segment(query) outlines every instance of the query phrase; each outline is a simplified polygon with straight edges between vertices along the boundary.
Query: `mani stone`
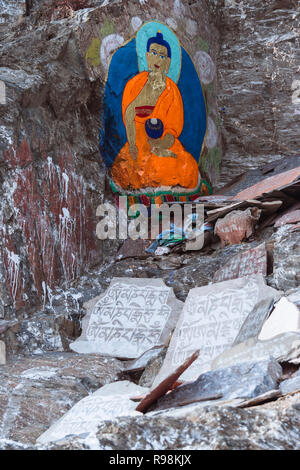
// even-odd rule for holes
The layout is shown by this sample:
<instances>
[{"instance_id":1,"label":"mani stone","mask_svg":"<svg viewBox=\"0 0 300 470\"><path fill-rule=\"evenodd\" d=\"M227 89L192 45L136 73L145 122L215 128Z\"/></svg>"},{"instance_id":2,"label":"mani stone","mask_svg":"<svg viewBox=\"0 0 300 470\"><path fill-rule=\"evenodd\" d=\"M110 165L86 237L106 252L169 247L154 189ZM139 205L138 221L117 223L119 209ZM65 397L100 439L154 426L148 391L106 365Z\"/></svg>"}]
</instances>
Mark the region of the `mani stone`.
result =
<instances>
[{"instance_id":1,"label":"mani stone","mask_svg":"<svg viewBox=\"0 0 300 470\"><path fill-rule=\"evenodd\" d=\"M276 305L274 310L264 324L258 338L261 340L266 340L276 336L285 332L294 331L300 330L300 312L298 307L284 297L276 304Z\"/></svg>"},{"instance_id":2,"label":"mani stone","mask_svg":"<svg viewBox=\"0 0 300 470\"><path fill-rule=\"evenodd\" d=\"M222 396L222 400L232 400L238 398L252 398L277 388L279 380L282 374L282 368L273 358L268 359L270 360L249 362L242 363L201 374L197 380L191 383L184 384L176 388L168 394L158 400L155 407L155 411L161 409L182 406L198 401L203 401L206 397L213 396Z\"/></svg>"},{"instance_id":3,"label":"mani stone","mask_svg":"<svg viewBox=\"0 0 300 470\"><path fill-rule=\"evenodd\" d=\"M288 290L300 287L300 272L299 268L300 258L300 231L298 232L289 233L279 239L275 244L273 253L274 259L273 278L275 287L286 292Z\"/></svg>"},{"instance_id":4,"label":"mani stone","mask_svg":"<svg viewBox=\"0 0 300 470\"><path fill-rule=\"evenodd\" d=\"M240 331L242 326L245 328L244 335L249 334L245 321L264 299L276 296L277 291L267 286L261 274L250 276L197 288L191 289L185 303L174 333L163 365L152 387L154 387L169 375L170 371L175 369L187 359L196 350L200 350L199 358L182 374L181 381L196 380L200 374L211 369L211 362L225 350L231 347ZM260 322L260 328L265 318L266 313L258 309L262 315L260 319L256 314L256 322Z\"/></svg>"},{"instance_id":5,"label":"mani stone","mask_svg":"<svg viewBox=\"0 0 300 470\"><path fill-rule=\"evenodd\" d=\"M171 287L166 286L162 279L136 278L114 278L105 293L84 305L88 312L83 321L83 331L81 337L70 345L72 350L79 353L94 353L116 357L133 359L138 357L148 350L156 346L163 345L167 340L171 332L175 327L182 309L183 303L176 298Z\"/></svg>"},{"instance_id":6,"label":"mani stone","mask_svg":"<svg viewBox=\"0 0 300 470\"><path fill-rule=\"evenodd\" d=\"M37 439L37 443L44 444L60 440L69 435L85 437L90 434L95 434L100 423L105 420L110 420L122 416L127 416L140 415L141 413L135 411L136 403L129 398L138 395L142 395L148 392L148 389L136 385L128 381L118 381L104 386L92 394L84 398L77 403L61 418Z\"/></svg>"},{"instance_id":7,"label":"mani stone","mask_svg":"<svg viewBox=\"0 0 300 470\"><path fill-rule=\"evenodd\" d=\"M266 277L267 271L267 253L265 243L264 243L256 247L241 253L235 256L227 263L216 272L213 279L213 282L221 282L227 280L234 279L254 274L260 273Z\"/></svg>"},{"instance_id":8,"label":"mani stone","mask_svg":"<svg viewBox=\"0 0 300 470\"><path fill-rule=\"evenodd\" d=\"M271 339L264 341L257 340L256 338L252 338L242 343L236 345L215 358L212 364L212 369L217 369L221 367L225 367L244 362L258 360L265 360L271 357L277 359L281 362L285 362L285 360L292 351L296 351L299 346L300 338L300 334L295 332L289 332L275 337Z\"/></svg>"},{"instance_id":9,"label":"mani stone","mask_svg":"<svg viewBox=\"0 0 300 470\"><path fill-rule=\"evenodd\" d=\"M5 344L4 342L0 340L0 365L5 365L6 363L6 349Z\"/></svg>"}]
</instances>

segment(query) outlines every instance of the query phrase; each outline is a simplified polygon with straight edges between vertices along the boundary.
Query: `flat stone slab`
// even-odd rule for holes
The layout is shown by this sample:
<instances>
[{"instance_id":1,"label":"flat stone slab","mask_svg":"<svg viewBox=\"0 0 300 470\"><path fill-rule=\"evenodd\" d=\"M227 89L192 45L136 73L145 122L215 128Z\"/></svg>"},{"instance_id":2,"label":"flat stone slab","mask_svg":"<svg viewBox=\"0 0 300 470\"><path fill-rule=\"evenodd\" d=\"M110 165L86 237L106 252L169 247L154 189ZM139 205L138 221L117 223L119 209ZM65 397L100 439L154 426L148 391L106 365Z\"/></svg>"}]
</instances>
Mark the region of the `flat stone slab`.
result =
<instances>
[{"instance_id":1,"label":"flat stone slab","mask_svg":"<svg viewBox=\"0 0 300 470\"><path fill-rule=\"evenodd\" d=\"M264 324L258 338L261 340L266 340L286 332L300 330L300 311L297 306L284 297L283 296L276 305L274 310Z\"/></svg>"},{"instance_id":2,"label":"flat stone slab","mask_svg":"<svg viewBox=\"0 0 300 470\"><path fill-rule=\"evenodd\" d=\"M114 278L105 293L84 305L88 312L83 321L83 331L81 337L71 344L70 348L79 353L94 353L123 358L136 358L155 346L163 345L167 340L171 332L175 327L182 309L183 303L176 298L171 287L166 286L162 279L136 278Z\"/></svg>"},{"instance_id":3,"label":"flat stone slab","mask_svg":"<svg viewBox=\"0 0 300 470\"><path fill-rule=\"evenodd\" d=\"M168 394L158 400L152 411L181 406L205 399L210 396L214 396L222 395L222 399L232 400L238 398L253 398L269 391L277 388L278 382L282 374L282 367L273 359L256 362L247 362L208 372L201 374L197 380L191 383L184 384L176 388Z\"/></svg>"},{"instance_id":4,"label":"flat stone slab","mask_svg":"<svg viewBox=\"0 0 300 470\"><path fill-rule=\"evenodd\" d=\"M196 350L200 350L199 358L182 374L181 381L196 380L200 374L210 370L212 361L225 350L231 347L243 326L245 330L245 336L249 333L245 321L251 314L257 305L265 299L277 295L277 291L267 286L262 275L255 275L198 288L191 289L185 303L173 336L163 365L151 388L156 386L183 362ZM261 319L256 314L256 322L260 322L260 328L265 319L266 311L260 309Z\"/></svg>"},{"instance_id":5,"label":"flat stone slab","mask_svg":"<svg viewBox=\"0 0 300 470\"><path fill-rule=\"evenodd\" d=\"M163 346L157 346L153 348L152 348L141 355L139 358L125 362L124 367L124 371L129 372L133 372L145 369L149 363L151 363L159 357L164 348Z\"/></svg>"},{"instance_id":6,"label":"flat stone slab","mask_svg":"<svg viewBox=\"0 0 300 470\"><path fill-rule=\"evenodd\" d=\"M147 388L140 387L128 381L121 381L106 385L95 392L91 395L81 400L59 420L37 439L37 444L44 444L62 439L69 435L81 436L86 438L88 434L95 434L102 421L118 417L140 415L141 413L135 411L136 403L129 399L133 396L139 394L144 394L148 392Z\"/></svg>"},{"instance_id":7,"label":"flat stone slab","mask_svg":"<svg viewBox=\"0 0 300 470\"><path fill-rule=\"evenodd\" d=\"M102 386L118 380L119 376L123 369L122 363L114 358L103 357L92 355L80 355L73 353L47 353L47 354L23 357L13 360L8 358L7 364L0 367L0 439L4 439L33 444L38 437L60 418L74 405L89 394L94 392Z\"/></svg>"},{"instance_id":8,"label":"flat stone slab","mask_svg":"<svg viewBox=\"0 0 300 470\"><path fill-rule=\"evenodd\" d=\"M252 338L225 351L213 360L212 365L212 369L234 365L234 364L256 360L265 360L270 357L273 357L281 361L287 361L291 352L299 350L300 334L294 332L284 333L266 341L262 341Z\"/></svg>"},{"instance_id":9,"label":"flat stone slab","mask_svg":"<svg viewBox=\"0 0 300 470\"><path fill-rule=\"evenodd\" d=\"M256 247L241 253L235 256L227 263L216 272L213 279L213 282L221 282L227 280L234 279L246 276L260 273L265 277L267 273L267 253L265 243L264 243Z\"/></svg>"}]
</instances>

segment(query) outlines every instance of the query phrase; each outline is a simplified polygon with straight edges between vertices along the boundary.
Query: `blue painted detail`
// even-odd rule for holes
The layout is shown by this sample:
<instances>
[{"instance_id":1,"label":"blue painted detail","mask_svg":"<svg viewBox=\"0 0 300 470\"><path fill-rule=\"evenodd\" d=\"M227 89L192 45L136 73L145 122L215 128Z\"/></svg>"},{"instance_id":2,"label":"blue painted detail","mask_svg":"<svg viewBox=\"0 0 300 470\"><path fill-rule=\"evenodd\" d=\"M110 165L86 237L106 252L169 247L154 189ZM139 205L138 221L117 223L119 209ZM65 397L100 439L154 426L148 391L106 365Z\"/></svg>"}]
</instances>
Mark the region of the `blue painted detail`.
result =
<instances>
[{"instance_id":1,"label":"blue painted detail","mask_svg":"<svg viewBox=\"0 0 300 470\"><path fill-rule=\"evenodd\" d=\"M170 67L168 73L168 77L172 79L176 84L180 75L181 61L181 51L180 44L175 34L165 25L161 23L157 22L150 22L143 25L137 33L136 37L139 71L148 71L148 67L146 57L147 47L149 38L155 37L160 30L162 32L163 38L168 44L170 48L171 54L171 62Z\"/></svg>"},{"instance_id":2,"label":"blue painted detail","mask_svg":"<svg viewBox=\"0 0 300 470\"><path fill-rule=\"evenodd\" d=\"M151 44L158 44L163 46L166 47L168 56L170 59L172 55L171 53L171 49L169 43L164 40L163 35L159 32L157 32L156 36L148 39L147 44L147 52L149 52Z\"/></svg>"},{"instance_id":3,"label":"blue painted detail","mask_svg":"<svg viewBox=\"0 0 300 470\"><path fill-rule=\"evenodd\" d=\"M205 101L201 84L197 73L193 63L189 55L182 46L181 49L181 53L182 61L181 74L177 84L182 96L184 108L184 127L179 139L186 150L193 155L198 163L206 131L207 123L207 115Z\"/></svg>"},{"instance_id":4,"label":"blue painted detail","mask_svg":"<svg viewBox=\"0 0 300 470\"><path fill-rule=\"evenodd\" d=\"M158 118L154 124L154 119L152 118L153 119L148 119L145 124L145 129L147 134L150 138L157 139L161 137L164 131L164 127L163 122L159 119Z\"/></svg>"},{"instance_id":5,"label":"blue painted detail","mask_svg":"<svg viewBox=\"0 0 300 470\"><path fill-rule=\"evenodd\" d=\"M139 72L137 60L136 47L136 42L134 37L131 41L117 50L112 57L110 65L103 99L101 116L100 143L100 151L108 168L110 168L121 149L125 144L127 140L125 127L123 122L122 109L122 98L124 89L127 82Z\"/></svg>"}]
</instances>

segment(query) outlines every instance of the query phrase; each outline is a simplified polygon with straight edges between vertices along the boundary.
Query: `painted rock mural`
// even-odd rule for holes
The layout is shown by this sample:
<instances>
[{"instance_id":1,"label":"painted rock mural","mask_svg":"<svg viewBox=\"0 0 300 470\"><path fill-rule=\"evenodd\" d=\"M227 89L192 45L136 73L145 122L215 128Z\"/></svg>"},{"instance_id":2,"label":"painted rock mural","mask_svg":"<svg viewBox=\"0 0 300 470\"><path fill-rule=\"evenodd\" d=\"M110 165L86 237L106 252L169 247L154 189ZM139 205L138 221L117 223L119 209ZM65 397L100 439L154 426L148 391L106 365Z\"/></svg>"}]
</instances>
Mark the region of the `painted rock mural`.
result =
<instances>
[{"instance_id":1,"label":"painted rock mural","mask_svg":"<svg viewBox=\"0 0 300 470\"><path fill-rule=\"evenodd\" d=\"M207 131L207 110L201 83L190 56L181 44L173 31L163 23L153 21L144 24L130 40L119 47L111 57L106 82L102 120L100 150L110 171L112 188L115 193L130 195L134 197L145 196L168 196L176 196L191 199L210 192L210 186L200 177L199 162Z\"/></svg>"}]
</instances>

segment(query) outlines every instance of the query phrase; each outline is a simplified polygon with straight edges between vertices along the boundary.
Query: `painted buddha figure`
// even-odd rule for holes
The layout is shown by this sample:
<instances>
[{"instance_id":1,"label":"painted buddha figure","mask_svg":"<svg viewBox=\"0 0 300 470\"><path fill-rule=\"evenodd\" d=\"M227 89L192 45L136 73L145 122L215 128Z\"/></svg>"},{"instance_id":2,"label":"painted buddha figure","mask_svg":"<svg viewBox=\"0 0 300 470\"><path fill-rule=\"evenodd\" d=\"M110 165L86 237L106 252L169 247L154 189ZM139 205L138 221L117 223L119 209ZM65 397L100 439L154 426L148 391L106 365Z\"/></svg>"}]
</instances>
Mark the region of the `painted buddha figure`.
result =
<instances>
[{"instance_id":1,"label":"painted buddha figure","mask_svg":"<svg viewBox=\"0 0 300 470\"><path fill-rule=\"evenodd\" d=\"M124 89L122 100L122 112L123 120L126 130L127 141L121 149L114 162L111 171L114 181L124 190L139 190L145 188L169 188L174 187L192 190L197 187L199 178L198 164L192 155L185 150L179 139L184 123L184 114L182 97L178 88L174 81L167 76L171 61L171 48L159 30L156 35L148 39L146 57L149 70L139 73L128 81Z\"/></svg>"}]
</instances>

